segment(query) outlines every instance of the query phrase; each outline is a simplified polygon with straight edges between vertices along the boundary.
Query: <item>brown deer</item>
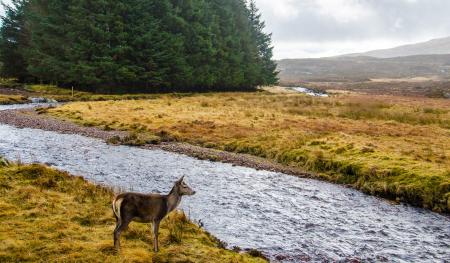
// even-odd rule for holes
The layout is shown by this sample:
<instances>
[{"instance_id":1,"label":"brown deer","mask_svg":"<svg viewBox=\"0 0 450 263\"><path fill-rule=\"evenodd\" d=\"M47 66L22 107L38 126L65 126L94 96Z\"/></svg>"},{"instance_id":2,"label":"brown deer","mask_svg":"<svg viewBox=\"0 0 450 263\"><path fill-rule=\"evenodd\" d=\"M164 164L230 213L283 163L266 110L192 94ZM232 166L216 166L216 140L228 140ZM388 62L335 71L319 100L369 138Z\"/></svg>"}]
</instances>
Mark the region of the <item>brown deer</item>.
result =
<instances>
[{"instance_id":1,"label":"brown deer","mask_svg":"<svg viewBox=\"0 0 450 263\"><path fill-rule=\"evenodd\" d=\"M193 195L196 193L183 181L184 177L176 181L171 191L168 195L154 194L126 193L122 193L115 197L112 203L112 207L116 220L116 227L114 231L114 245L116 250L120 251L120 236L123 230L127 229L130 222L134 221L142 223L153 223L154 247L154 251L158 253L158 236L159 226L162 219L179 205L183 195Z\"/></svg>"}]
</instances>

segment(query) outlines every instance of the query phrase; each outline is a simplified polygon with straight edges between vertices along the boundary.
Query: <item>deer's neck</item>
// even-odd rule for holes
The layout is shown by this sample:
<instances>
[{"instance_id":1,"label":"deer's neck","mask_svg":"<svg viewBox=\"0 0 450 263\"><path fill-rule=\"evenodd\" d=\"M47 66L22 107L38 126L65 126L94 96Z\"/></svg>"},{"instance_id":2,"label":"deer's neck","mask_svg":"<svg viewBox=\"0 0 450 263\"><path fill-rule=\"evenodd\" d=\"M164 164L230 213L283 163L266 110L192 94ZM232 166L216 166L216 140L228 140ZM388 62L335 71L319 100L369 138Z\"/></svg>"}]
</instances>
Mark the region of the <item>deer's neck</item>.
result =
<instances>
[{"instance_id":1,"label":"deer's neck","mask_svg":"<svg viewBox=\"0 0 450 263\"><path fill-rule=\"evenodd\" d=\"M167 204L168 210L169 213L177 208L181 201L181 195L176 191L172 191L168 196L167 200Z\"/></svg>"}]
</instances>

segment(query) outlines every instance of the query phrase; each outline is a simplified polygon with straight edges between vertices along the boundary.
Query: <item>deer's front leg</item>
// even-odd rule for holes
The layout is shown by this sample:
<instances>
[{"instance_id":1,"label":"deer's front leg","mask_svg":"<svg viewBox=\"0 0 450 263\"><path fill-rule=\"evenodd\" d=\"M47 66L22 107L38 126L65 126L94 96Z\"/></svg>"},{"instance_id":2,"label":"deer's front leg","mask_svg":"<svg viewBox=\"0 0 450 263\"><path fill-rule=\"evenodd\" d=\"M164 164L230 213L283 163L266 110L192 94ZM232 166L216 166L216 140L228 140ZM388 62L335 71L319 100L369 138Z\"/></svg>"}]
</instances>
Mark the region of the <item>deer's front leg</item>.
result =
<instances>
[{"instance_id":1,"label":"deer's front leg","mask_svg":"<svg viewBox=\"0 0 450 263\"><path fill-rule=\"evenodd\" d=\"M154 252L158 252L158 241L159 227L160 221L156 221L156 219L153 223L153 228L154 240L153 244L154 242Z\"/></svg>"}]
</instances>

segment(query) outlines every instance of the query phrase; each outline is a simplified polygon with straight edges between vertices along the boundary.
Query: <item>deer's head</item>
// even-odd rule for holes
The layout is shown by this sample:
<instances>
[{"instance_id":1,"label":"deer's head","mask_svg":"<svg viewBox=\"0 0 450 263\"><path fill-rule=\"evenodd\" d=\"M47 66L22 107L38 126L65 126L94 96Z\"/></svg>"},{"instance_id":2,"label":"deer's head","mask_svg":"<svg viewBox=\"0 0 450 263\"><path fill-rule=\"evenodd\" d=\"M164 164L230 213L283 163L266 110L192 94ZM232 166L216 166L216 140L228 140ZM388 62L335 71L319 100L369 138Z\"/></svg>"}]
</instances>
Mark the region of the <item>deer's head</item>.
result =
<instances>
[{"instance_id":1,"label":"deer's head","mask_svg":"<svg viewBox=\"0 0 450 263\"><path fill-rule=\"evenodd\" d=\"M180 195L186 195L190 196L195 194L196 192L189 187L184 181L184 176L183 176L175 183L175 187Z\"/></svg>"}]
</instances>

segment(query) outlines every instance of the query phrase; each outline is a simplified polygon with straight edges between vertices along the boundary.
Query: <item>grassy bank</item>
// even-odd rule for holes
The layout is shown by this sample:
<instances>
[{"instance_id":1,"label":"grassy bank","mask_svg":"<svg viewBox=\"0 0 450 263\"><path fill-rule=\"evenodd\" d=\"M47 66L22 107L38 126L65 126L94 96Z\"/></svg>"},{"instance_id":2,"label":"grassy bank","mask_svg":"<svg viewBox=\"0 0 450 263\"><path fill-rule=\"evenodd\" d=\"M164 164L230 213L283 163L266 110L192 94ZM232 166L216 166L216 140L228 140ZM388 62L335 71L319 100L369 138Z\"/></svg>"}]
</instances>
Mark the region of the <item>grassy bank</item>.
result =
<instances>
[{"instance_id":1,"label":"grassy bank","mask_svg":"<svg viewBox=\"0 0 450 263\"><path fill-rule=\"evenodd\" d=\"M72 89L67 89L58 87L51 85L28 85L26 88L27 91L31 93L35 96L40 96L48 98L54 99L60 102L83 101L95 101L118 100L125 100L148 99L152 99L157 98L161 95L155 94L100 94L75 90L72 95Z\"/></svg>"},{"instance_id":2,"label":"grassy bank","mask_svg":"<svg viewBox=\"0 0 450 263\"><path fill-rule=\"evenodd\" d=\"M365 192L443 212L450 212L450 104L448 100L385 96L343 95L329 98L316 98L295 94L241 93L216 93L182 97L165 96L152 100L74 103L50 110L49 114L85 125L111 129L132 131L136 136L130 141L157 143L161 141L180 141L207 147L265 157L287 165L304 168L316 172L325 180L352 185Z\"/></svg>"},{"instance_id":3,"label":"grassy bank","mask_svg":"<svg viewBox=\"0 0 450 263\"><path fill-rule=\"evenodd\" d=\"M1 105L20 104L29 102L28 101L28 100L25 96L17 95L12 95L0 94L0 105Z\"/></svg>"},{"instance_id":4,"label":"grassy bank","mask_svg":"<svg viewBox=\"0 0 450 263\"><path fill-rule=\"evenodd\" d=\"M73 177L63 172L37 165L6 165L0 159L0 262L168 262L265 262L264 260L222 249L216 240L197 226L187 220L183 213L172 213L162 224L160 238L161 252L155 255L152 251L150 226L143 224L131 224L129 230L125 232L122 238L122 250L120 255L115 254L112 243L112 233L115 223L110 206L113 195L110 190L92 184L79 177Z\"/></svg>"},{"instance_id":5,"label":"grassy bank","mask_svg":"<svg viewBox=\"0 0 450 263\"><path fill-rule=\"evenodd\" d=\"M157 94L101 94L76 90L72 93L72 89L62 88L52 85L28 85L16 83L14 80L8 80L0 79L0 104L20 104L29 102L27 97L41 97L53 99L59 102L88 101L124 100L151 99L161 97ZM189 94L183 94L186 96Z\"/></svg>"},{"instance_id":6,"label":"grassy bank","mask_svg":"<svg viewBox=\"0 0 450 263\"><path fill-rule=\"evenodd\" d=\"M27 97L22 94L12 91L14 90L20 85L16 83L16 81L12 79L8 79L0 78L0 105L18 104L27 103L28 101Z\"/></svg>"}]
</instances>

